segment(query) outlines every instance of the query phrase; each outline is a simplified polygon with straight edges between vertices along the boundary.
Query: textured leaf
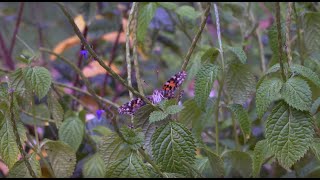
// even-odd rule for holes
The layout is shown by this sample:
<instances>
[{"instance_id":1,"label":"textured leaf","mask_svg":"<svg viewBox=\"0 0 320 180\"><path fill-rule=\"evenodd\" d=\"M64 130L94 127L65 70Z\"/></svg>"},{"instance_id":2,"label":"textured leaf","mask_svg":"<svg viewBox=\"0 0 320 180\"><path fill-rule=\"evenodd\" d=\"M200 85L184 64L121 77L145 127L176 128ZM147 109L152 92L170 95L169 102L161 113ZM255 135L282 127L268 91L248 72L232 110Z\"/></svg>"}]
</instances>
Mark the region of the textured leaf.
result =
<instances>
[{"instance_id":1,"label":"textured leaf","mask_svg":"<svg viewBox=\"0 0 320 180\"><path fill-rule=\"evenodd\" d=\"M136 153L132 152L128 154L128 156L118 160L115 162L113 162L107 170L106 175L106 177L129 178L144 178L149 177L149 174L145 165L143 162Z\"/></svg>"},{"instance_id":2,"label":"textured leaf","mask_svg":"<svg viewBox=\"0 0 320 180\"><path fill-rule=\"evenodd\" d=\"M313 83L319 88L320 88L320 79L318 75L310 69L304 66L303 66L296 64L292 64L290 67L292 72L297 73L307 79Z\"/></svg>"},{"instance_id":3,"label":"textured leaf","mask_svg":"<svg viewBox=\"0 0 320 180\"><path fill-rule=\"evenodd\" d=\"M144 142L144 135L141 129L142 128L135 129L131 129L125 126L121 128L121 131L123 135L126 140L126 142L132 150L137 150L141 147L143 146Z\"/></svg>"},{"instance_id":4,"label":"textured leaf","mask_svg":"<svg viewBox=\"0 0 320 180\"><path fill-rule=\"evenodd\" d=\"M179 119L178 117L179 122L180 122L186 126L187 126L193 121L197 121L200 117L202 112L201 109L199 109L194 99L189 99L183 103L184 108L179 114Z\"/></svg>"},{"instance_id":5,"label":"textured leaf","mask_svg":"<svg viewBox=\"0 0 320 180\"><path fill-rule=\"evenodd\" d=\"M274 73L280 70L280 64L278 63L276 64L275 64L266 71L266 75L273 73Z\"/></svg>"},{"instance_id":6,"label":"textured leaf","mask_svg":"<svg viewBox=\"0 0 320 180\"><path fill-rule=\"evenodd\" d=\"M242 64L246 64L247 58L246 54L245 53L242 48L243 47L235 47L227 46L227 49L234 53L240 61Z\"/></svg>"},{"instance_id":7,"label":"textured leaf","mask_svg":"<svg viewBox=\"0 0 320 180\"><path fill-rule=\"evenodd\" d=\"M10 170L8 176L8 178L32 178L26 165L24 160L19 160L19 161L14 164L14 165ZM40 162L36 160L36 154L34 153L33 152L30 156L29 154L27 158L32 168L33 172L35 172L36 177L41 177L41 173Z\"/></svg>"},{"instance_id":8,"label":"textured leaf","mask_svg":"<svg viewBox=\"0 0 320 180\"><path fill-rule=\"evenodd\" d=\"M195 9L191 6L184 5L179 7L174 11L178 14L178 15L182 17L186 17L190 19L194 19L198 18L201 14L200 12L195 11Z\"/></svg>"},{"instance_id":9,"label":"textured leaf","mask_svg":"<svg viewBox=\"0 0 320 180\"><path fill-rule=\"evenodd\" d=\"M185 106L177 105L172 105L168 107L167 107L165 111L166 113L170 114L174 114L178 113L185 108L183 107Z\"/></svg>"},{"instance_id":10,"label":"textured leaf","mask_svg":"<svg viewBox=\"0 0 320 180\"><path fill-rule=\"evenodd\" d=\"M320 160L320 138L314 138L311 146L311 149L315 155L318 160Z\"/></svg>"},{"instance_id":11,"label":"textured leaf","mask_svg":"<svg viewBox=\"0 0 320 180\"><path fill-rule=\"evenodd\" d=\"M260 176L260 172L262 164L267 157L268 151L267 141L266 140L262 140L258 142L257 143L255 146L253 156L253 177L256 178Z\"/></svg>"},{"instance_id":12,"label":"textured leaf","mask_svg":"<svg viewBox=\"0 0 320 180\"><path fill-rule=\"evenodd\" d=\"M72 175L75 168L76 162L76 154L73 148L61 141L53 141L49 140L45 143L44 147L48 155L48 158L51 165L54 173L57 178L66 178L71 176Z\"/></svg>"},{"instance_id":13,"label":"textured leaf","mask_svg":"<svg viewBox=\"0 0 320 180\"><path fill-rule=\"evenodd\" d=\"M20 94L24 93L25 89L25 83L24 79L23 70L24 69L20 68L14 71L15 72L10 73L9 77L10 81L11 87L12 88L17 92Z\"/></svg>"},{"instance_id":14,"label":"textured leaf","mask_svg":"<svg viewBox=\"0 0 320 180\"><path fill-rule=\"evenodd\" d=\"M52 118L55 120L57 128L60 128L62 122L64 117L64 111L58 100L55 96L52 91L49 94L47 101L48 103L48 107L50 111Z\"/></svg>"},{"instance_id":15,"label":"textured leaf","mask_svg":"<svg viewBox=\"0 0 320 180\"><path fill-rule=\"evenodd\" d=\"M311 107L312 101L312 94L309 86L306 81L298 77L294 77L289 79L288 79L286 83L283 86L281 90L281 95L284 100L291 106L297 109L302 110L309 111Z\"/></svg>"},{"instance_id":16,"label":"textured leaf","mask_svg":"<svg viewBox=\"0 0 320 180\"><path fill-rule=\"evenodd\" d=\"M311 114L316 114L318 109L319 109L320 105L320 97L318 97L314 102L312 105L311 110L310 109Z\"/></svg>"},{"instance_id":17,"label":"textured leaf","mask_svg":"<svg viewBox=\"0 0 320 180\"><path fill-rule=\"evenodd\" d=\"M83 174L84 178L103 178L106 172L106 166L100 154L99 153L95 153L95 154L88 158L88 160L84 163L83 168Z\"/></svg>"},{"instance_id":18,"label":"textured leaf","mask_svg":"<svg viewBox=\"0 0 320 180\"><path fill-rule=\"evenodd\" d=\"M25 81L32 89L38 97L40 99L42 99L48 92L50 88L52 80L50 72L45 68L43 67L34 66L36 67L26 69L26 70L24 73L24 77Z\"/></svg>"},{"instance_id":19,"label":"textured leaf","mask_svg":"<svg viewBox=\"0 0 320 180\"><path fill-rule=\"evenodd\" d=\"M184 178L186 177L178 173L165 173L167 172L163 173L166 179L167 178Z\"/></svg>"},{"instance_id":20,"label":"textured leaf","mask_svg":"<svg viewBox=\"0 0 320 180\"><path fill-rule=\"evenodd\" d=\"M137 110L134 115L134 119L133 120L136 127L143 127L143 123L144 124L149 121L150 113L153 113L151 112L155 111L155 107L154 109L153 106L152 106L148 104L144 106Z\"/></svg>"},{"instance_id":21,"label":"textured leaf","mask_svg":"<svg viewBox=\"0 0 320 180\"><path fill-rule=\"evenodd\" d=\"M244 137L244 139L248 139L250 138L251 130L251 121L249 119L247 111L242 107L242 105L237 104L233 104L228 106L230 109L234 117L239 120L240 127L243 133Z\"/></svg>"},{"instance_id":22,"label":"textured leaf","mask_svg":"<svg viewBox=\"0 0 320 180\"><path fill-rule=\"evenodd\" d=\"M160 121L166 118L168 115L164 110L164 112L162 111L153 111L150 115L149 122L151 123L155 122Z\"/></svg>"},{"instance_id":23,"label":"textured leaf","mask_svg":"<svg viewBox=\"0 0 320 180\"><path fill-rule=\"evenodd\" d=\"M232 98L234 103L237 104L244 104L251 96L255 91L255 83L256 81L254 76L250 71L247 65L241 64L231 64L228 70L226 78L226 84L227 90Z\"/></svg>"},{"instance_id":24,"label":"textured leaf","mask_svg":"<svg viewBox=\"0 0 320 180\"><path fill-rule=\"evenodd\" d=\"M310 115L306 112L299 111L287 105L285 102L281 101L276 106L268 118L266 128L266 138L268 142L269 146L281 165L287 168L289 168L298 160L305 154L311 144L312 138L314 133L313 129L312 122Z\"/></svg>"},{"instance_id":25,"label":"textured leaf","mask_svg":"<svg viewBox=\"0 0 320 180\"><path fill-rule=\"evenodd\" d=\"M211 171L212 171L215 178L222 177L223 177L224 173L224 163L222 159L221 160L220 156L210 150L211 149L206 148L204 149L207 156L210 164L211 166Z\"/></svg>"},{"instance_id":26,"label":"textured leaf","mask_svg":"<svg viewBox=\"0 0 320 180\"><path fill-rule=\"evenodd\" d=\"M222 155L223 158L227 177L232 177L233 174L234 176L234 172L238 173L239 174L243 177L250 177L252 173L252 160L249 154L245 152L237 151L229 151Z\"/></svg>"},{"instance_id":27,"label":"textured leaf","mask_svg":"<svg viewBox=\"0 0 320 180\"><path fill-rule=\"evenodd\" d=\"M59 139L64 142L71 146L75 151L77 151L82 141L84 135L85 127L83 123L78 117L74 116L72 116L63 121L63 122L60 129L59 130Z\"/></svg>"},{"instance_id":28,"label":"textured leaf","mask_svg":"<svg viewBox=\"0 0 320 180\"><path fill-rule=\"evenodd\" d=\"M6 165L7 165L10 170L13 166L18 160L18 156L20 153L17 145L15 139L15 135L14 135L10 112L7 108L4 115L3 116L0 112L0 154L1 158ZM23 144L26 139L26 131L23 125L19 122L16 120L17 115L14 115L17 125L18 131L20 138L21 143Z\"/></svg>"},{"instance_id":29,"label":"textured leaf","mask_svg":"<svg viewBox=\"0 0 320 180\"><path fill-rule=\"evenodd\" d=\"M113 133L112 135L102 137L102 138L98 145L98 151L101 155L104 161L104 162L107 166L108 167L110 163L112 163L116 161L116 160L120 158L127 153L128 148L126 148L126 144L123 141L117 134Z\"/></svg>"},{"instance_id":30,"label":"textured leaf","mask_svg":"<svg viewBox=\"0 0 320 180\"><path fill-rule=\"evenodd\" d=\"M145 36L147 32L148 27L151 21L154 16L155 12L157 8L157 3L149 2L150 3L143 2L145 3L140 3L138 15L137 35L137 39L138 43L143 43L144 41Z\"/></svg>"},{"instance_id":31,"label":"textured leaf","mask_svg":"<svg viewBox=\"0 0 320 180\"><path fill-rule=\"evenodd\" d=\"M91 130L94 130L92 131L99 134L103 136L107 136L111 135L112 132L113 131L108 128L104 126L98 125L100 126L97 126Z\"/></svg>"},{"instance_id":32,"label":"textured leaf","mask_svg":"<svg viewBox=\"0 0 320 180\"><path fill-rule=\"evenodd\" d=\"M206 50L202 56L201 59L202 62L207 62L205 61L209 59L210 64L211 63L214 63L217 58L219 54L219 50L216 48L210 48Z\"/></svg>"},{"instance_id":33,"label":"textured leaf","mask_svg":"<svg viewBox=\"0 0 320 180\"><path fill-rule=\"evenodd\" d=\"M215 65L211 64L206 64L204 65L203 65L196 75L195 84L195 100L198 106L201 110L205 111L205 106L211 90L213 86L214 81L217 77L219 71L219 67Z\"/></svg>"},{"instance_id":34,"label":"textured leaf","mask_svg":"<svg viewBox=\"0 0 320 180\"><path fill-rule=\"evenodd\" d=\"M280 91L282 87L283 83L279 78L271 78L273 79L265 80L264 80L257 90L256 94L256 98L257 114L260 119L267 110L269 106L272 102L281 98Z\"/></svg>"},{"instance_id":35,"label":"textured leaf","mask_svg":"<svg viewBox=\"0 0 320 180\"><path fill-rule=\"evenodd\" d=\"M312 52L315 51L319 51L320 49L320 40L319 42L320 34L320 13L316 12L306 12L303 17L302 22L303 22L302 24L304 31L304 43L308 51Z\"/></svg>"},{"instance_id":36,"label":"textured leaf","mask_svg":"<svg viewBox=\"0 0 320 180\"><path fill-rule=\"evenodd\" d=\"M195 157L195 147L193 138L190 131L184 127L180 124L175 122L168 122L167 124L160 127L155 132L152 137L152 150L154 158L161 169L166 172L178 172L184 173L185 168L182 164L183 160L191 165L194 163Z\"/></svg>"}]
</instances>

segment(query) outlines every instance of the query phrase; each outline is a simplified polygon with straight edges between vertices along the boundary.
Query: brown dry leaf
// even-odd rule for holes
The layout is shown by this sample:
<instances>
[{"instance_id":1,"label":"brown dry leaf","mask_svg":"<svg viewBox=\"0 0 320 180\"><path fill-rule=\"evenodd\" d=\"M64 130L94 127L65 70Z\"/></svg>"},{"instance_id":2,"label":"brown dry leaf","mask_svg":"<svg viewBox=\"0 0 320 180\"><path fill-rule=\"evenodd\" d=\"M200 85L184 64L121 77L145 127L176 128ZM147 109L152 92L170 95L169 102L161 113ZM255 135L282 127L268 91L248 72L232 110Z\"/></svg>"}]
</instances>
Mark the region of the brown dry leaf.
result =
<instances>
[{"instance_id":1,"label":"brown dry leaf","mask_svg":"<svg viewBox=\"0 0 320 180\"><path fill-rule=\"evenodd\" d=\"M87 66L82 69L82 74L83 72L84 76L90 78L88 77L92 77L102 74L106 74L107 71L100 65L98 61L93 61L91 62L87 65ZM111 67L111 68L115 73L119 74L120 72L120 71L116 66L112 64ZM108 61L104 61L105 64L108 65Z\"/></svg>"}]
</instances>

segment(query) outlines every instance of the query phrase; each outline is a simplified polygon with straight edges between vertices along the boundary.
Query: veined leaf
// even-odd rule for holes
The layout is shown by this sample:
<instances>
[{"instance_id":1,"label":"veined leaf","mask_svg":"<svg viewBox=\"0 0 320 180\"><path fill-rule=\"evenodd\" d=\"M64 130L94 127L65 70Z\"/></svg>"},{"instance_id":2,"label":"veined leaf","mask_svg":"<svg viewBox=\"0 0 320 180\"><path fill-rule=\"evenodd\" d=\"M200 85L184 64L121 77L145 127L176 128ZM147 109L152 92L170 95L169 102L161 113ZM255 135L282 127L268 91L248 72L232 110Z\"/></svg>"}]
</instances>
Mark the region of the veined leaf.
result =
<instances>
[{"instance_id":1,"label":"veined leaf","mask_svg":"<svg viewBox=\"0 0 320 180\"><path fill-rule=\"evenodd\" d=\"M29 85L27 86L32 88L32 89L38 97L40 99L42 99L48 92L50 88L52 80L50 72L45 68L36 66L32 68L27 68L24 72L24 78L25 82Z\"/></svg>"},{"instance_id":2,"label":"veined leaf","mask_svg":"<svg viewBox=\"0 0 320 180\"><path fill-rule=\"evenodd\" d=\"M320 43L318 39L320 38L320 32L319 27L320 29L320 22L319 24L320 18L320 13L316 12L306 12L303 17L302 24L304 31L304 43L306 47L309 52L315 52L320 50Z\"/></svg>"},{"instance_id":3,"label":"veined leaf","mask_svg":"<svg viewBox=\"0 0 320 180\"><path fill-rule=\"evenodd\" d=\"M131 152L128 156L118 160L112 163L108 168L105 177L109 177L126 178L144 178L149 177L149 173L144 163L143 162L135 152Z\"/></svg>"},{"instance_id":4,"label":"veined leaf","mask_svg":"<svg viewBox=\"0 0 320 180\"><path fill-rule=\"evenodd\" d=\"M279 162L283 167L289 168L298 160L305 154L311 144L312 138L314 133L312 125L312 121L310 116L307 112L303 112L290 107L284 101L280 101L273 110L269 117L267 121L266 130L266 138L268 143L271 150L275 155Z\"/></svg>"},{"instance_id":5,"label":"veined leaf","mask_svg":"<svg viewBox=\"0 0 320 180\"><path fill-rule=\"evenodd\" d=\"M236 173L240 174L243 177L250 177L252 173L252 160L249 154L245 152L237 151L232 150L225 153L222 157L223 158L226 172L226 177L228 177L233 174Z\"/></svg>"},{"instance_id":6,"label":"veined leaf","mask_svg":"<svg viewBox=\"0 0 320 180\"><path fill-rule=\"evenodd\" d=\"M144 41L145 36L147 32L148 27L151 21L154 16L155 12L157 8L157 3L152 2L146 3L148 2L142 2L144 3L140 3L138 17L137 34L137 39L138 43L143 43Z\"/></svg>"},{"instance_id":7,"label":"veined leaf","mask_svg":"<svg viewBox=\"0 0 320 180\"><path fill-rule=\"evenodd\" d=\"M209 149L208 148L204 148L205 152L207 156L212 170L210 171L212 171L215 178L219 177L223 177L224 173L224 163L220 156L216 154Z\"/></svg>"},{"instance_id":8,"label":"veined leaf","mask_svg":"<svg viewBox=\"0 0 320 180\"><path fill-rule=\"evenodd\" d=\"M168 123L158 128L152 137L152 150L154 158L161 169L166 172L177 172L184 173L187 168L182 165L183 160L191 165L194 163L195 157L195 147L193 138L190 131L184 127L180 124L175 122L168 122Z\"/></svg>"},{"instance_id":9,"label":"veined leaf","mask_svg":"<svg viewBox=\"0 0 320 180\"><path fill-rule=\"evenodd\" d=\"M292 72L297 73L307 79L313 83L319 88L320 88L320 79L318 75L310 69L304 66L303 66L296 64L292 64L290 67Z\"/></svg>"},{"instance_id":10,"label":"veined leaf","mask_svg":"<svg viewBox=\"0 0 320 180\"><path fill-rule=\"evenodd\" d=\"M141 129L142 128L132 129L129 128L125 126L121 128L121 131L123 135L126 140L126 142L132 150L137 150L141 147L143 146L144 140L144 135Z\"/></svg>"},{"instance_id":11,"label":"veined leaf","mask_svg":"<svg viewBox=\"0 0 320 180\"><path fill-rule=\"evenodd\" d=\"M83 139L85 128L84 124L83 123L77 116L72 116L74 117L70 117L63 121L63 122L60 129L59 130L59 139L64 142L71 146L75 151L77 151Z\"/></svg>"},{"instance_id":12,"label":"veined leaf","mask_svg":"<svg viewBox=\"0 0 320 180\"><path fill-rule=\"evenodd\" d=\"M298 77L294 77L289 79L288 79L286 83L283 86L281 90L281 95L284 100L291 106L297 109L302 110L309 111L311 107L312 99L312 94L309 86L306 81Z\"/></svg>"},{"instance_id":13,"label":"veined leaf","mask_svg":"<svg viewBox=\"0 0 320 180\"><path fill-rule=\"evenodd\" d=\"M164 119L168 116L168 115L169 114L164 111L153 111L150 115L149 122L151 123L163 120Z\"/></svg>"},{"instance_id":14,"label":"veined leaf","mask_svg":"<svg viewBox=\"0 0 320 180\"><path fill-rule=\"evenodd\" d=\"M255 91L255 85L256 81L254 76L250 71L247 65L241 64L231 64L228 70L226 78L226 84L227 90L232 98L235 104L242 104L246 102L251 96Z\"/></svg>"},{"instance_id":15,"label":"veined leaf","mask_svg":"<svg viewBox=\"0 0 320 180\"><path fill-rule=\"evenodd\" d=\"M184 106L178 105L172 105L168 107L167 107L165 111L167 113L172 115L173 114L179 113L180 111L184 109Z\"/></svg>"},{"instance_id":16,"label":"veined leaf","mask_svg":"<svg viewBox=\"0 0 320 180\"><path fill-rule=\"evenodd\" d=\"M14 164L14 165L10 170L8 176L8 178L32 178L28 169L26 165L24 160L19 160L19 161ZM30 154L32 155L28 155L28 157L26 157L30 164L34 173L35 173L36 177L39 178L41 177L41 173L40 162L36 160L36 154L34 153Z\"/></svg>"},{"instance_id":17,"label":"veined leaf","mask_svg":"<svg viewBox=\"0 0 320 180\"><path fill-rule=\"evenodd\" d=\"M24 79L23 70L24 69L20 68L14 71L15 72L10 73L9 77L10 81L11 87L12 88L17 92L20 94L23 94L25 90L25 83Z\"/></svg>"},{"instance_id":18,"label":"veined leaf","mask_svg":"<svg viewBox=\"0 0 320 180\"><path fill-rule=\"evenodd\" d=\"M183 103L184 108L185 107L179 114L179 118L178 118L180 123L184 124L185 126L189 126L189 125L192 121L196 121L200 118L202 111L201 113L201 109L199 109L194 99L189 99Z\"/></svg>"},{"instance_id":19,"label":"veined leaf","mask_svg":"<svg viewBox=\"0 0 320 180\"><path fill-rule=\"evenodd\" d=\"M282 87L283 83L279 78L271 78L273 79L264 80L257 90L256 97L256 99L257 113L260 119L267 110L269 106L272 102L281 98L280 91Z\"/></svg>"},{"instance_id":20,"label":"veined leaf","mask_svg":"<svg viewBox=\"0 0 320 180\"><path fill-rule=\"evenodd\" d=\"M213 86L214 81L217 77L219 71L219 67L215 65L211 64L206 64L204 65L203 65L196 75L195 84L195 100L198 106L201 110L205 111L205 106L211 90Z\"/></svg>"},{"instance_id":21,"label":"veined leaf","mask_svg":"<svg viewBox=\"0 0 320 180\"><path fill-rule=\"evenodd\" d=\"M83 174L84 178L103 178L106 172L106 166L100 154L99 153L95 153L93 156L89 157L87 161L84 163L83 168Z\"/></svg>"},{"instance_id":22,"label":"veined leaf","mask_svg":"<svg viewBox=\"0 0 320 180\"><path fill-rule=\"evenodd\" d=\"M245 140L250 138L251 130L251 121L249 119L247 111L242 107L242 105L237 104L233 104L227 107L231 108L230 109L234 117L239 120L240 127L243 133L244 137Z\"/></svg>"},{"instance_id":23,"label":"veined leaf","mask_svg":"<svg viewBox=\"0 0 320 180\"><path fill-rule=\"evenodd\" d=\"M242 64L246 64L247 58L246 54L245 53L242 48L243 47L236 47L226 46L228 50L229 50L234 53Z\"/></svg>"},{"instance_id":24,"label":"veined leaf","mask_svg":"<svg viewBox=\"0 0 320 180\"><path fill-rule=\"evenodd\" d=\"M320 105L320 97L318 97L314 102L312 105L311 110L310 109L311 114L316 114L318 109L319 109Z\"/></svg>"},{"instance_id":25,"label":"veined leaf","mask_svg":"<svg viewBox=\"0 0 320 180\"><path fill-rule=\"evenodd\" d=\"M76 162L76 154L73 148L61 141L56 141L48 140L44 145L44 147L48 155L49 161L52 167L54 173L57 178L66 178L71 176L72 175L75 168Z\"/></svg>"},{"instance_id":26,"label":"veined leaf","mask_svg":"<svg viewBox=\"0 0 320 180\"><path fill-rule=\"evenodd\" d=\"M219 50L216 48L210 48L208 49L207 49L201 57L201 61L204 62L209 59L209 63L212 63L213 64L218 56L219 54Z\"/></svg>"},{"instance_id":27,"label":"veined leaf","mask_svg":"<svg viewBox=\"0 0 320 180\"><path fill-rule=\"evenodd\" d=\"M320 138L314 138L311 146L311 149L315 155L318 160L320 160Z\"/></svg>"},{"instance_id":28,"label":"veined leaf","mask_svg":"<svg viewBox=\"0 0 320 180\"><path fill-rule=\"evenodd\" d=\"M48 103L48 107L50 111L52 118L55 120L57 128L60 128L61 124L63 120L64 115L64 111L62 107L57 99L54 95L52 91L49 94L47 101Z\"/></svg>"},{"instance_id":29,"label":"veined leaf","mask_svg":"<svg viewBox=\"0 0 320 180\"><path fill-rule=\"evenodd\" d=\"M266 140L262 140L258 142L257 142L254 149L253 158L253 177L256 178L260 176L260 172L262 164L267 157L268 153L269 155L268 150L267 142Z\"/></svg>"}]
</instances>

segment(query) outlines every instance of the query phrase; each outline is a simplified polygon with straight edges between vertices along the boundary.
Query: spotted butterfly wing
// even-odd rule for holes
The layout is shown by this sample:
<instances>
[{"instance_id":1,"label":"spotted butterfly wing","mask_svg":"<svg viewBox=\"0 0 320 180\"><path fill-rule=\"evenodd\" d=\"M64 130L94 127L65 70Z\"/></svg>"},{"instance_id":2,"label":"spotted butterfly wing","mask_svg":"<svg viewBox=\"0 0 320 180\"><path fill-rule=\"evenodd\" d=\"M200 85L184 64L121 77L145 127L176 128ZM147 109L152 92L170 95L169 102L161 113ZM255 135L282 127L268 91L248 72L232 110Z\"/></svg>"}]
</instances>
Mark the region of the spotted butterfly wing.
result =
<instances>
[{"instance_id":1,"label":"spotted butterfly wing","mask_svg":"<svg viewBox=\"0 0 320 180\"><path fill-rule=\"evenodd\" d=\"M170 99L174 98L174 93L177 88L182 84L185 79L187 74L186 73L185 71L181 71L171 77L163 86L162 88L163 90L163 96L168 99Z\"/></svg>"}]
</instances>

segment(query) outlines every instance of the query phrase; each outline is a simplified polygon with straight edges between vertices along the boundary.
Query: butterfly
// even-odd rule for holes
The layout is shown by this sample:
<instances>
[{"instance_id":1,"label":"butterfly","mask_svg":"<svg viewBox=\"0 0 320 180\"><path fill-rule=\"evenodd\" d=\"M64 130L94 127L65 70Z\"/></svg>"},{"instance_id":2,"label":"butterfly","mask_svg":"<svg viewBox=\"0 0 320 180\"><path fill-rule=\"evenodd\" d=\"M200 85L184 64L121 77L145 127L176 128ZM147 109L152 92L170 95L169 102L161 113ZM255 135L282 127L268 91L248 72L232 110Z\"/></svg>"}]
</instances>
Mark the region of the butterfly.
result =
<instances>
[{"instance_id":1,"label":"butterfly","mask_svg":"<svg viewBox=\"0 0 320 180\"><path fill-rule=\"evenodd\" d=\"M152 95L147 96L147 99L153 103L154 104L158 104L161 100L166 99L170 99L174 98L174 94L176 89L182 84L185 79L187 75L185 71L181 71L174 75L163 85L161 90L155 89L157 90L154 90ZM120 106L118 110L119 114L129 114L133 115L138 109L147 104L140 98L136 98Z\"/></svg>"}]
</instances>

